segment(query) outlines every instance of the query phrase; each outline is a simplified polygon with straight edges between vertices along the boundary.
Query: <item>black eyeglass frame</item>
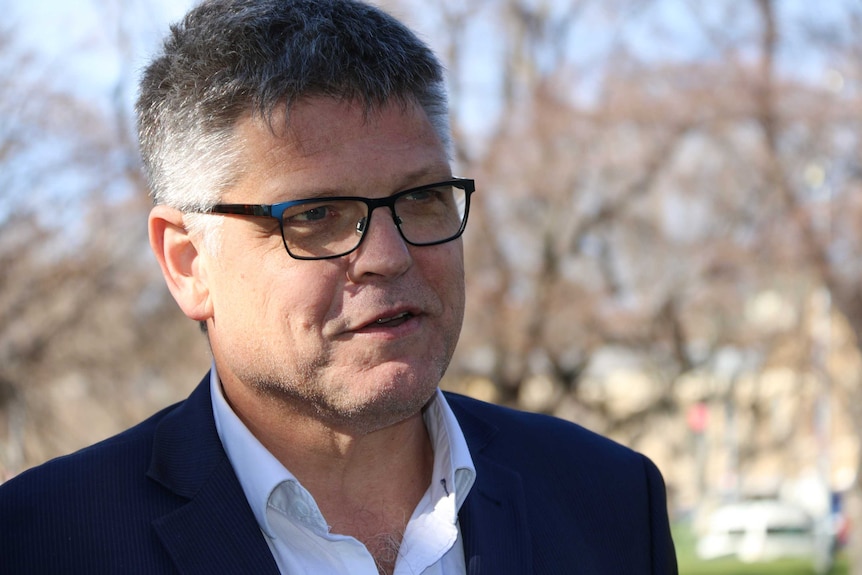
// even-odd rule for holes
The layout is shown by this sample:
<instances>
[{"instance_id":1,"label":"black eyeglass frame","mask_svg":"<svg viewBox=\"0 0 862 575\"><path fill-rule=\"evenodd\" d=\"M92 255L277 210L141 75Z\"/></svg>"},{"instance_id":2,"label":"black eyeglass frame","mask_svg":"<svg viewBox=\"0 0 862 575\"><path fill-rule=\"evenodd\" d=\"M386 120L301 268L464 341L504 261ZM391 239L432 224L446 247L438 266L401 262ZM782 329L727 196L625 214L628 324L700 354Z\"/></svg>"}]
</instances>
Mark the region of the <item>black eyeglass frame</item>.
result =
<instances>
[{"instance_id":1,"label":"black eyeglass frame","mask_svg":"<svg viewBox=\"0 0 862 575\"><path fill-rule=\"evenodd\" d=\"M345 256L358 249L364 240L371 223L374 210L380 207L388 207L401 237L407 244L415 246L429 246L442 244L455 240L463 234L468 219L471 195L475 192L475 180L466 178L452 178L452 179L420 186L404 190L383 198L368 198L356 196L334 196L302 199L274 204L216 204L203 213L275 218L279 223L280 231L285 249L290 257L299 260L316 260L333 259ZM291 252L284 234L283 214L288 209L307 204L315 204L329 201L357 201L365 204L368 208L366 220L357 244L347 252L321 256L300 256ZM428 189L449 185L462 189L465 193L463 217L459 228L456 233L443 239L430 242L412 242L405 236L401 226L401 221L395 210L395 203L401 197Z\"/></svg>"}]
</instances>

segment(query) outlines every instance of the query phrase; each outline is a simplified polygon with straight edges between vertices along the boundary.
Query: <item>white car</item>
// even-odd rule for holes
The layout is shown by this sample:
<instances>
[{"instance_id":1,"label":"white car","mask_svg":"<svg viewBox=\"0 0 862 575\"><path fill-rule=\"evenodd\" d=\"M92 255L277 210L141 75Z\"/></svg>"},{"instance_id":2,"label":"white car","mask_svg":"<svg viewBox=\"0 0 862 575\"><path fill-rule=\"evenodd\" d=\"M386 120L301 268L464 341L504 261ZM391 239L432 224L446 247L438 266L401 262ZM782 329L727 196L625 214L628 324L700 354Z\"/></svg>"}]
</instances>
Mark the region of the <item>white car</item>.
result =
<instances>
[{"instance_id":1,"label":"white car","mask_svg":"<svg viewBox=\"0 0 862 575\"><path fill-rule=\"evenodd\" d=\"M817 552L817 538L814 519L800 506L777 500L752 500L724 505L713 512L708 521L706 531L698 540L696 551L701 560L730 556L735 556L743 562L757 562L789 557L814 557Z\"/></svg>"}]
</instances>

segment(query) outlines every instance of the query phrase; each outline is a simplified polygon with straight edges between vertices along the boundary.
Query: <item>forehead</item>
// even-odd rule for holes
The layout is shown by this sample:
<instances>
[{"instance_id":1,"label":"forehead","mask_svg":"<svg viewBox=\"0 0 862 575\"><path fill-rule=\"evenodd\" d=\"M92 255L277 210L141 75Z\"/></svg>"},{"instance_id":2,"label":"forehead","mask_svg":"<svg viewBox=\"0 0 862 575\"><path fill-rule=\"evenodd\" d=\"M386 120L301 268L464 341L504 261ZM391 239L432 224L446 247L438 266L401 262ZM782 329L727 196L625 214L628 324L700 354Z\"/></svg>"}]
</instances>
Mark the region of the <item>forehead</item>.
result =
<instances>
[{"instance_id":1,"label":"forehead","mask_svg":"<svg viewBox=\"0 0 862 575\"><path fill-rule=\"evenodd\" d=\"M242 120L238 127L243 136L244 145L266 145L277 148L279 152L289 153L298 157L311 157L322 154L341 153L349 149L358 141L370 154L379 149L396 150L417 147L438 147L445 155L445 150L424 111L417 104L394 102L378 109L367 109L360 103L321 97L300 101L287 112L282 107L267 121L261 118L247 117Z\"/></svg>"},{"instance_id":2,"label":"forehead","mask_svg":"<svg viewBox=\"0 0 862 575\"><path fill-rule=\"evenodd\" d=\"M440 140L423 110L416 104L393 103L378 109L368 110L360 104L328 98L316 98L297 102L287 114L283 109L276 113L269 122L259 117L246 116L237 124L237 134L242 156L243 180L257 180L264 190L298 197L309 191L327 190L358 193L364 182L397 187L416 183L409 178L448 176L449 164L445 146Z\"/></svg>"}]
</instances>

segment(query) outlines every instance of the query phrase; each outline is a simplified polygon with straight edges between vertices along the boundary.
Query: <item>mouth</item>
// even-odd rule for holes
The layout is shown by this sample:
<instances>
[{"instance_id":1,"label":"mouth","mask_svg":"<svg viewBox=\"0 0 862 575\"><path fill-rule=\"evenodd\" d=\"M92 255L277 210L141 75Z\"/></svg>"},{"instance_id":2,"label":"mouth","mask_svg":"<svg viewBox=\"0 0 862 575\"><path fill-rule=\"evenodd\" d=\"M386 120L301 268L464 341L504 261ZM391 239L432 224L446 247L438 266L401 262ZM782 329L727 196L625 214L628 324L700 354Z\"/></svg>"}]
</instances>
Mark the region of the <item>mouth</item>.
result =
<instances>
[{"instance_id":1,"label":"mouth","mask_svg":"<svg viewBox=\"0 0 862 575\"><path fill-rule=\"evenodd\" d=\"M370 324L370 326L392 327L396 327L401 325L413 317L413 313L405 311L390 317L383 317L379 318Z\"/></svg>"}]
</instances>

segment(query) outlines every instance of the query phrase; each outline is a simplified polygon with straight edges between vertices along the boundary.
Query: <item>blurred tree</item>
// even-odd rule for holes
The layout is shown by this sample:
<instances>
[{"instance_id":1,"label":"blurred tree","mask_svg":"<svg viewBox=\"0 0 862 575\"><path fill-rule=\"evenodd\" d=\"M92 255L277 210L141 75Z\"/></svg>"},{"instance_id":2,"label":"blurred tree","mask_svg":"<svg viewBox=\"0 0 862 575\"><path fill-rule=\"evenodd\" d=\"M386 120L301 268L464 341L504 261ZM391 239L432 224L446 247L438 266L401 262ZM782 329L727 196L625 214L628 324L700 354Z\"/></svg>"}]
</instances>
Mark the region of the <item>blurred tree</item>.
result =
<instances>
[{"instance_id":1,"label":"blurred tree","mask_svg":"<svg viewBox=\"0 0 862 575\"><path fill-rule=\"evenodd\" d=\"M14 34L19 29L10 25L0 33L0 49L4 54L0 76L0 270L0 446L0 471L10 473L97 440L144 417L166 403L185 394L207 367L205 345L194 326L175 309L146 246L147 195L139 167L130 110L125 93L127 78L120 78L112 98L101 100L59 83L57 69ZM116 39L127 41L124 31Z\"/></svg>"},{"instance_id":2,"label":"blurred tree","mask_svg":"<svg viewBox=\"0 0 862 575\"><path fill-rule=\"evenodd\" d=\"M857 349L862 341L862 252L860 175L860 77L859 5L842 1L817 14L769 0L714 4L651 1L561 2L520 0L456 3L437 1L448 33L441 41L447 48L455 102L463 105L477 85L477 57L500 91L484 95L485 139L471 132L462 108L453 111L457 133L468 134L458 151L463 171L477 176L481 185L468 234L469 312L458 357L449 374L486 376L498 401L524 404L538 386L544 398L531 407L574 418L635 444L649 431L664 430L669 456L691 455L682 415L693 402L729 407L741 422L737 465L743 473L761 455L780 448L791 468L811 468L816 456L793 447L799 436L815 427L824 402L837 395L862 439L862 383L856 378L836 385L830 370L830 336L816 326L841 320L851 327ZM627 410L601 370L610 349L623 349L650 377L652 392L624 389L621 396L642 396ZM781 367L794 374L779 411L765 377ZM593 28L597 19L605 21L608 38Z\"/></svg>"},{"instance_id":3,"label":"blurred tree","mask_svg":"<svg viewBox=\"0 0 862 575\"><path fill-rule=\"evenodd\" d=\"M685 415L692 406L706 404L736 422L736 464L743 473L766 451L782 449L790 466L811 466L812 454L792 448L802 433L811 431L824 396L838 396L862 439L862 381L835 376L831 324L846 324L858 351L862 339L862 141L862 6L843 0L813 10L801 3L754 0L704 4L685 0L390 0L389 7L413 19L448 62L458 168L480 182L465 245L468 261L468 316L450 378L491 382L491 399L570 417L636 446L659 437L658 454L674 465L695 465ZM107 104L52 82L52 71L22 49L8 28L0 41L0 255L0 464L16 470L126 425L189 388L207 365L204 342L171 302L147 251L144 226L147 204L131 130L129 76L119 78ZM113 50L128 63L140 17L129 6L103 0ZM616 384L612 372L632 361L644 385ZM778 369L794 375L776 397L771 375ZM69 405L86 414L69 417Z\"/></svg>"}]
</instances>

